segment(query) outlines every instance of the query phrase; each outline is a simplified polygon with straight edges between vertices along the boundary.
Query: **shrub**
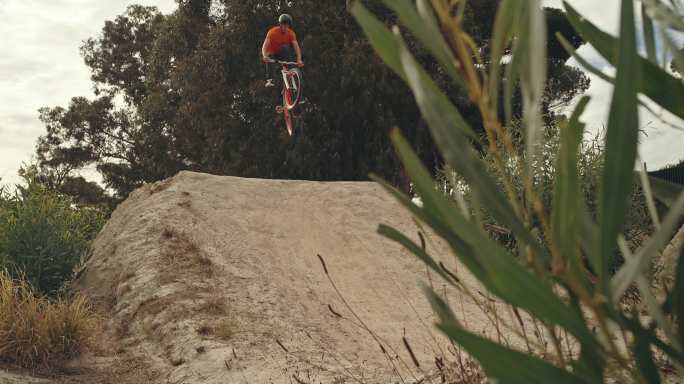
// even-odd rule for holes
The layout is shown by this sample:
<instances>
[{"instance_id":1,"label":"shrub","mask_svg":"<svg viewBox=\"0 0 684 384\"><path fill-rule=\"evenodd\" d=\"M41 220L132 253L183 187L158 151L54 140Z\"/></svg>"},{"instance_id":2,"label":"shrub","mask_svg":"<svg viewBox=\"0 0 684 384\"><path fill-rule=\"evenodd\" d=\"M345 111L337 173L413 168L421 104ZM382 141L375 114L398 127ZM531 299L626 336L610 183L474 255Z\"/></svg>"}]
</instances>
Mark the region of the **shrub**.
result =
<instances>
[{"instance_id":1,"label":"shrub","mask_svg":"<svg viewBox=\"0 0 684 384\"><path fill-rule=\"evenodd\" d=\"M77 296L70 300L61 299L51 302L46 298L35 295L31 288L25 281L14 279L3 270L0 274L0 360L31 369L42 368L56 368L62 362L77 356L86 348L92 346L99 327L99 320L85 297Z\"/></svg>"},{"instance_id":2,"label":"shrub","mask_svg":"<svg viewBox=\"0 0 684 384\"><path fill-rule=\"evenodd\" d=\"M37 290L46 294L55 295L73 275L74 269L89 252L89 244L104 223L104 217L99 211L84 207L77 207L71 204L70 199L48 190L35 183L30 182L26 188L18 188L14 194L4 193L0 198L0 268L7 269L13 277L25 276L26 280Z\"/></svg>"},{"instance_id":3,"label":"shrub","mask_svg":"<svg viewBox=\"0 0 684 384\"><path fill-rule=\"evenodd\" d=\"M472 208L477 206L476 202L477 196L460 175L447 167L440 170L437 175L438 188L454 200L463 199L471 215L479 215L490 235L511 251L515 252L515 239L500 221L485 207L480 207L481 212L473 212ZM602 173L604 149L600 134L582 143L578 153L578 167L579 182L589 215L595 220L598 216L598 195L600 180ZM535 189L539 191L539 197L547 209L553 205L554 186L559 175L556 168L560 147L560 129L567 121L559 121L546 128L546 134L541 143L541 156L540 165L535 167L536 175L533 181ZM622 233L631 248L637 248L654 229L640 183L635 179L632 185L628 208L622 229ZM520 184L524 175L520 173L520 169L512 168L507 171L513 176L511 180L517 193L522 193L524 186ZM610 271L615 271L624 261L618 251L610 261ZM496 172L496 162L490 155L483 158L488 171ZM514 142L516 154L524 152L524 143ZM505 186L502 181L497 179L497 184L502 190ZM541 237L540 240L548 251L548 246Z\"/></svg>"},{"instance_id":4,"label":"shrub","mask_svg":"<svg viewBox=\"0 0 684 384\"><path fill-rule=\"evenodd\" d=\"M662 287L659 301L653 289L649 266L667 244L684 210L684 192L675 186L649 180L644 172L634 172L638 149L640 105L645 97L679 118L684 118L684 82L667 71L656 48L668 50L680 65L684 63L668 33L684 28L681 11L673 2L621 0L619 39L602 31L564 2L571 25L616 69L616 77L607 76L578 55L562 35L555 36L584 67L616 85L599 163L596 186L586 199L582 189L582 160L579 156L585 125L579 120L590 99L582 97L569 119L561 124L558 153L554 163L544 156L544 127L541 107L545 101L547 42L541 0L501 0L488 50L475 49L463 27L462 2L447 0L381 0L406 28L390 30L359 1L351 9L376 51L389 67L410 87L446 164L461 177L472 195L472 213L464 198L455 203L435 188L435 181L398 130L392 134L393 142L421 200L421 206L386 183L376 178L404 207L446 241L454 255L492 296L509 305L518 318L502 325L524 340L524 349L466 329L449 306L436 292L427 292L439 317L438 328L479 362L491 380L500 383L594 383L617 382L662 383L666 367L684 377L684 261L680 257L672 287ZM487 138L480 138L411 52L401 33L408 31L423 45L454 83L466 89L469 97L481 115ZM638 248L632 249L622 233L634 197L633 186L637 176L643 188L643 195L656 230ZM443 269L425 249L398 230L382 225L378 232L403 245L449 282L458 288L461 281ZM503 247L484 230L481 206L516 239L514 249ZM520 122L522 152L515 144L515 124L511 117L512 94L521 92L524 112ZM639 308L624 306L621 299L629 288L636 287L644 305ZM524 318L535 323L535 334L546 341L540 344L526 335ZM635 7L641 5L644 37L637 39ZM538 180L549 177L553 173L550 197L545 199ZM657 213L654 194L670 208L662 220ZM618 250L626 262L615 271L610 270ZM647 57L638 55L639 40L645 41ZM481 158L474 148L484 148L489 162ZM667 42L656 46L656 34ZM596 209L587 207L594 200Z\"/></svg>"}]
</instances>

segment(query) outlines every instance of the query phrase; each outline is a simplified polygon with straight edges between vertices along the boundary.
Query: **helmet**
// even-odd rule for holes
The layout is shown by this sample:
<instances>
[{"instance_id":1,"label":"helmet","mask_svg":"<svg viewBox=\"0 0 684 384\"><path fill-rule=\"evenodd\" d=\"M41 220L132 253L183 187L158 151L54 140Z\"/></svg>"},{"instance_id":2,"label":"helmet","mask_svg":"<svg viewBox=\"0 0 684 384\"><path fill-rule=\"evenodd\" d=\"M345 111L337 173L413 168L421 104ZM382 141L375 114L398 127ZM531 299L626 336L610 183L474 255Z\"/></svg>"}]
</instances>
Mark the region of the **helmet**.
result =
<instances>
[{"instance_id":1,"label":"helmet","mask_svg":"<svg viewBox=\"0 0 684 384\"><path fill-rule=\"evenodd\" d=\"M292 25L293 20L291 16L288 14L283 14L278 18L279 24L283 24Z\"/></svg>"}]
</instances>

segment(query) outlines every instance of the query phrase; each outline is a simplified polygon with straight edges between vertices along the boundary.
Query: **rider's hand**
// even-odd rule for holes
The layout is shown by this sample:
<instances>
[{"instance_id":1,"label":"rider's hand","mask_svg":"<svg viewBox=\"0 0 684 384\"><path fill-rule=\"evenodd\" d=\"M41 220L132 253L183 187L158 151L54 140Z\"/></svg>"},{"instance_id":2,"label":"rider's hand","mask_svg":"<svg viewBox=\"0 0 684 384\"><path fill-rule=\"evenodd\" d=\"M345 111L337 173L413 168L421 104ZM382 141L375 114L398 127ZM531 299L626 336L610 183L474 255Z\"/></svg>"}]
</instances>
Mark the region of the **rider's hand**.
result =
<instances>
[{"instance_id":1,"label":"rider's hand","mask_svg":"<svg viewBox=\"0 0 684 384\"><path fill-rule=\"evenodd\" d=\"M299 60L297 62L297 66L300 67L304 67L304 65L303 61Z\"/></svg>"}]
</instances>

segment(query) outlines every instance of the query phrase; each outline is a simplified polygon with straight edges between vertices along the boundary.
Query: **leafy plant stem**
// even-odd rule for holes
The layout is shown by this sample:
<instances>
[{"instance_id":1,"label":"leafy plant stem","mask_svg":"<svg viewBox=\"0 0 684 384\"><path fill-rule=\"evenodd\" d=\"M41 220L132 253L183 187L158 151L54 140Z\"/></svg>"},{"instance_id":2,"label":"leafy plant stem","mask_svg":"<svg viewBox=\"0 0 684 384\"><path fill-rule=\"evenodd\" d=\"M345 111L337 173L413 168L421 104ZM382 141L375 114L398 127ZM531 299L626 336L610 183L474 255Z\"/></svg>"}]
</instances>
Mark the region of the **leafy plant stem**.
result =
<instances>
[{"instance_id":1,"label":"leafy plant stem","mask_svg":"<svg viewBox=\"0 0 684 384\"><path fill-rule=\"evenodd\" d=\"M566 366L566 362L562 348L561 343L557 334L555 327L547 324L544 324L551 336L558 360L558 364L561 368Z\"/></svg>"}]
</instances>

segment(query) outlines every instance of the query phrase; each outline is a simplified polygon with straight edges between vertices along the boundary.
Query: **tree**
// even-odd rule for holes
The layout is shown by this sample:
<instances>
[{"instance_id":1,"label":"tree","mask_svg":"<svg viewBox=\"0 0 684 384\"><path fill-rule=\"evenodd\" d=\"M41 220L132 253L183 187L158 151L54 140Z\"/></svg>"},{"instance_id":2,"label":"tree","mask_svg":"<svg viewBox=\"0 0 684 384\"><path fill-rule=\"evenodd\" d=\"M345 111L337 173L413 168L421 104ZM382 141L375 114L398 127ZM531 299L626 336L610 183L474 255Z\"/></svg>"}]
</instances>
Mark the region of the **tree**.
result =
<instances>
[{"instance_id":1,"label":"tree","mask_svg":"<svg viewBox=\"0 0 684 384\"><path fill-rule=\"evenodd\" d=\"M68 108L43 109L40 114L48 133L39 140L38 153L42 168L73 170L95 163L106 185L122 198L138 185L168 177L183 169L247 177L288 178L320 180L365 180L369 172L376 172L395 183L408 185L386 135L393 126L401 127L427 165L436 170L442 162L407 87L379 61L347 10L347 4L314 0L279 1L201 0L179 0L179 10L164 16L153 7L131 6L113 21L106 22L100 37L87 40L81 49L99 97L95 99L74 98ZM262 86L263 70L258 53L266 30L273 24L280 12L292 13L305 56L304 91L307 101L297 119L296 135L291 139L285 136L281 117L273 113L279 94ZM568 102L588 86L588 78L565 65L567 53L550 46L552 85L548 90L547 113ZM467 10L477 45L486 48L498 0L475 2ZM450 87L449 95L475 127L481 127L480 117L461 89ZM564 30L564 15L548 10L550 31L561 31L576 46L582 43L571 29ZM388 23L394 22L392 14L378 3L372 2L373 11ZM430 57L418 49L418 57L439 76L440 70Z\"/></svg>"}]
</instances>

